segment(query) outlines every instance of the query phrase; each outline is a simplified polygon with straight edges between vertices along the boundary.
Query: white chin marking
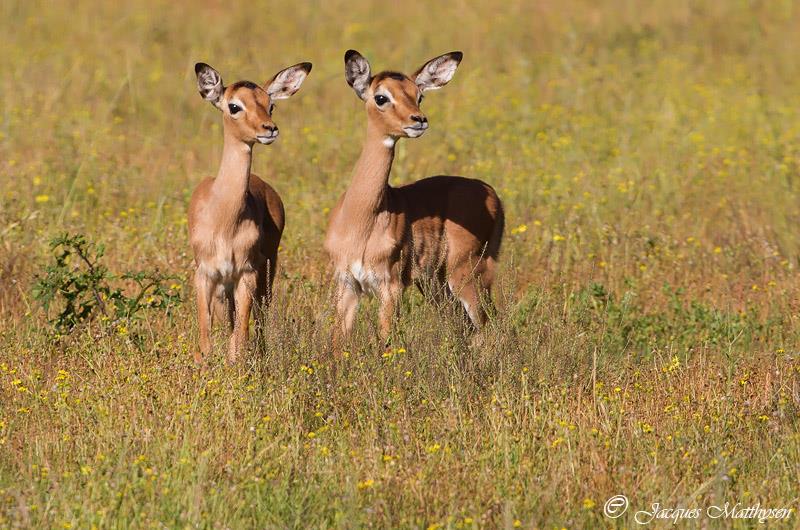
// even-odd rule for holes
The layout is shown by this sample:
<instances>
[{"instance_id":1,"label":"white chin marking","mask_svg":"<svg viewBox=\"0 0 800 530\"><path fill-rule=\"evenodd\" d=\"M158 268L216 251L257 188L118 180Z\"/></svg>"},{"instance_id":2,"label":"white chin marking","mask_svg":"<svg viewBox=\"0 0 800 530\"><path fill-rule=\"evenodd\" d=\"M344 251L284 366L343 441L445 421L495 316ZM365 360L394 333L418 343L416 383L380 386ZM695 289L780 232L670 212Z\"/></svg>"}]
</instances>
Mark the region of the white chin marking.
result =
<instances>
[{"instance_id":1,"label":"white chin marking","mask_svg":"<svg viewBox=\"0 0 800 530\"><path fill-rule=\"evenodd\" d=\"M404 130L409 138L417 138L423 135L427 129L414 129L406 128L408 129L404 129Z\"/></svg>"},{"instance_id":2,"label":"white chin marking","mask_svg":"<svg viewBox=\"0 0 800 530\"><path fill-rule=\"evenodd\" d=\"M389 137L385 137L383 141L384 147L385 145L388 149L394 146L396 142L395 138Z\"/></svg>"},{"instance_id":3,"label":"white chin marking","mask_svg":"<svg viewBox=\"0 0 800 530\"><path fill-rule=\"evenodd\" d=\"M261 144L266 145L268 145L274 142L277 138L277 136L272 136L274 137L256 137L257 141Z\"/></svg>"}]
</instances>

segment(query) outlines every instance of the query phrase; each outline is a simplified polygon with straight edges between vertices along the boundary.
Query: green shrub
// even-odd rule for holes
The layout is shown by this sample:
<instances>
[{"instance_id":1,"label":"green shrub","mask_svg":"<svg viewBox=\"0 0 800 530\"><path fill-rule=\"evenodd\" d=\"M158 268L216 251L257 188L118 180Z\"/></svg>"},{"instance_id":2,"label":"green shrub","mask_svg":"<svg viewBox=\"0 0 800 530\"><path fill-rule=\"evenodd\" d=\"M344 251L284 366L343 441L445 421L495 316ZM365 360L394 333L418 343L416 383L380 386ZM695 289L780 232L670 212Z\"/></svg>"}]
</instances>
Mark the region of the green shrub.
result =
<instances>
[{"instance_id":1,"label":"green shrub","mask_svg":"<svg viewBox=\"0 0 800 530\"><path fill-rule=\"evenodd\" d=\"M156 271L144 271L126 272L120 275L112 273L100 262L105 252L104 245L91 243L82 235L64 234L52 240L50 245L54 255L54 262L46 267L44 276L38 276L33 291L34 298L42 305L49 323L58 334L66 334L81 324L99 316L104 324L117 325L137 319L146 309L157 309L169 312L181 300L177 288L165 286L167 282L176 278Z\"/></svg>"}]
</instances>

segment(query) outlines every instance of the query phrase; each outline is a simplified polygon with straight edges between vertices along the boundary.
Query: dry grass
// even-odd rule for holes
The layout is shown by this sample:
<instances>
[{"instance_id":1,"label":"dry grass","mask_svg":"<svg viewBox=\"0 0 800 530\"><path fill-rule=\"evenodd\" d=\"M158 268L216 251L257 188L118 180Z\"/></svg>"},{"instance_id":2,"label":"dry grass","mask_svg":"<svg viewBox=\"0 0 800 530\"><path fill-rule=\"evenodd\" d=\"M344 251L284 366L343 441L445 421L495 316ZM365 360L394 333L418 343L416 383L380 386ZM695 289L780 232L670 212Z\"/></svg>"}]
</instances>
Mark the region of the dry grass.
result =
<instances>
[{"instance_id":1,"label":"dry grass","mask_svg":"<svg viewBox=\"0 0 800 530\"><path fill-rule=\"evenodd\" d=\"M73 528L160 527L245 528L249 527L580 528L634 524L631 518L605 520L601 507L609 496L624 492L640 510L653 503L707 506L728 501L797 508L800 384L798 297L800 138L800 11L792 2L549 2L415 3L399 8L367 1L182 5L154 0L127 4L6 2L0 6L1 84L0 131L0 526ZM466 57L453 82L424 102L432 128L422 140L401 142L393 174L394 184L438 173L464 174L490 181L505 201L508 219L498 297L499 313L481 347L470 347L449 308L431 308L415 293L407 294L392 350L385 353L374 337L375 303L363 305L352 352L338 367L324 362L330 327L330 287L322 243L328 210L346 185L364 130L363 110L343 79L342 54L349 46L361 50L376 66L411 69L435 54L462 48ZM207 60L229 80L263 81L280 68L306 59L315 67L300 93L275 111L282 140L255 153L255 171L275 185L287 205L288 219L265 354L234 370L222 366L222 354L202 373L190 361L196 338L193 303L184 303L171 319L152 311L125 329L96 322L54 342L30 293L34 277L49 260L48 240L62 231L79 232L106 244L110 269L159 269L182 276L186 299L191 300L185 213L190 191L202 176L215 172L221 149L219 115L196 95L192 64ZM710 527L751 523L704 520Z\"/></svg>"}]
</instances>

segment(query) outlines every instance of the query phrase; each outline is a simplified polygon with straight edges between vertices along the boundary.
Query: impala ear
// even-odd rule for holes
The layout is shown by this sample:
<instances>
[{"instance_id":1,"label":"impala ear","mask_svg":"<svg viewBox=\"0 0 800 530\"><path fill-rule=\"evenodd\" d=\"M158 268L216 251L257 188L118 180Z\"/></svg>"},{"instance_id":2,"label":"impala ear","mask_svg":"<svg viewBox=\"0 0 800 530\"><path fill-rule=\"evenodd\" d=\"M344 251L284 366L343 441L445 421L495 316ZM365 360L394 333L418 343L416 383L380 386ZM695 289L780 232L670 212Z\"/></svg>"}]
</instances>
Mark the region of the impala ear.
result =
<instances>
[{"instance_id":1,"label":"impala ear","mask_svg":"<svg viewBox=\"0 0 800 530\"><path fill-rule=\"evenodd\" d=\"M345 76L348 83L362 100L366 100L366 95L371 79L371 75L370 66L367 60L358 52L352 49L347 51L344 58L345 64Z\"/></svg>"},{"instance_id":2,"label":"impala ear","mask_svg":"<svg viewBox=\"0 0 800 530\"><path fill-rule=\"evenodd\" d=\"M265 85L265 89L272 100L285 99L296 93L312 68L312 64L308 62L303 62L280 71L276 74L272 80Z\"/></svg>"},{"instance_id":3,"label":"impala ear","mask_svg":"<svg viewBox=\"0 0 800 530\"><path fill-rule=\"evenodd\" d=\"M195 72L197 76L197 82L198 90L201 96L218 108L225 88L220 75L216 70L207 64L202 62L195 65Z\"/></svg>"},{"instance_id":4,"label":"impala ear","mask_svg":"<svg viewBox=\"0 0 800 530\"><path fill-rule=\"evenodd\" d=\"M455 51L437 57L424 64L412 77L421 91L438 89L447 84L452 78L463 57L462 51Z\"/></svg>"}]
</instances>

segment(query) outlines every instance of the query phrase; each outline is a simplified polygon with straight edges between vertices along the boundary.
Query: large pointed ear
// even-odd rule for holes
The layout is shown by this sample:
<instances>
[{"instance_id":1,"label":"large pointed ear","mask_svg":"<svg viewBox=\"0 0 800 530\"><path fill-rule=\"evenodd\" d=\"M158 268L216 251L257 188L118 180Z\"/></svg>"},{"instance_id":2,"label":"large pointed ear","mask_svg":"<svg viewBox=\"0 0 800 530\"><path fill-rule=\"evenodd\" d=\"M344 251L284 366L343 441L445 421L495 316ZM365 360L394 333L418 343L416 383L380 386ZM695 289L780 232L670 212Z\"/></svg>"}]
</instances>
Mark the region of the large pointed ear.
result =
<instances>
[{"instance_id":1,"label":"large pointed ear","mask_svg":"<svg viewBox=\"0 0 800 530\"><path fill-rule=\"evenodd\" d=\"M462 51L455 51L437 57L424 64L412 77L421 91L439 89L450 81L463 57Z\"/></svg>"},{"instance_id":2,"label":"large pointed ear","mask_svg":"<svg viewBox=\"0 0 800 530\"><path fill-rule=\"evenodd\" d=\"M348 83L362 100L366 100L366 93L370 84L371 78L370 66L367 60L358 52L352 49L347 51L344 58L345 64L345 76Z\"/></svg>"},{"instance_id":3,"label":"large pointed ear","mask_svg":"<svg viewBox=\"0 0 800 530\"><path fill-rule=\"evenodd\" d=\"M197 63L195 66L195 71L197 78L198 91L202 97L210 102L215 106L219 107L220 102L225 88L220 74L212 67L205 63Z\"/></svg>"},{"instance_id":4,"label":"large pointed ear","mask_svg":"<svg viewBox=\"0 0 800 530\"><path fill-rule=\"evenodd\" d=\"M296 93L312 68L312 64L308 62L304 62L289 67L277 73L269 82L265 84L265 89L272 100L286 99Z\"/></svg>"}]
</instances>

